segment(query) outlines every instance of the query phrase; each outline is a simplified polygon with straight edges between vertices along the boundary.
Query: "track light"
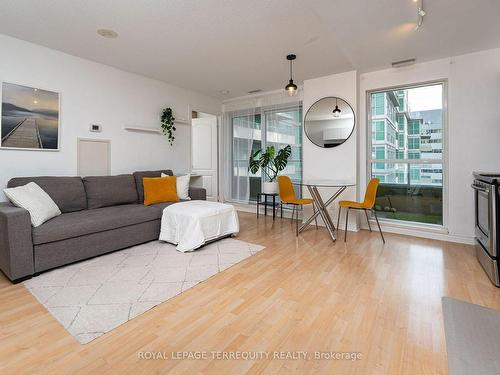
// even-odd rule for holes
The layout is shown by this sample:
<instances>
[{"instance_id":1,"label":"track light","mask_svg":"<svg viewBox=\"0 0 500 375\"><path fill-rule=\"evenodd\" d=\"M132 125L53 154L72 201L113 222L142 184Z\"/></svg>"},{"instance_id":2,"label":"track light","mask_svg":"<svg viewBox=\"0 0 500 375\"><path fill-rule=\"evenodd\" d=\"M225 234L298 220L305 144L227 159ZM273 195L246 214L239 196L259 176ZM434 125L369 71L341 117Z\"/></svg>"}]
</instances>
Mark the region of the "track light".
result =
<instances>
[{"instance_id":1,"label":"track light","mask_svg":"<svg viewBox=\"0 0 500 375\"><path fill-rule=\"evenodd\" d=\"M426 13L423 8L423 0L412 0L416 3L418 3L417 14L417 23L415 29L416 30L417 30L422 26L424 15L425 17Z\"/></svg>"}]
</instances>

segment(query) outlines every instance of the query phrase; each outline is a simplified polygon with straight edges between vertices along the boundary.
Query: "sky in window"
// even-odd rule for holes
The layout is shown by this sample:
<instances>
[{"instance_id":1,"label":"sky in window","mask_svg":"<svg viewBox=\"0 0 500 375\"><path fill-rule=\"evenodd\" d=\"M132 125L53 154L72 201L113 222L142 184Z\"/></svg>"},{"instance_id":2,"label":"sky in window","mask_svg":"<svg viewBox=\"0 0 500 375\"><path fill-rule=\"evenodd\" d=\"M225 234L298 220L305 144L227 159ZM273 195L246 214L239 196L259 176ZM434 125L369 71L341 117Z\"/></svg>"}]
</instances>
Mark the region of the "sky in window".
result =
<instances>
[{"instance_id":1,"label":"sky in window","mask_svg":"<svg viewBox=\"0 0 500 375\"><path fill-rule=\"evenodd\" d=\"M413 88L408 90L408 103L410 112L414 112L431 110L436 109L442 109L442 85L441 84L437 85L428 86Z\"/></svg>"}]
</instances>

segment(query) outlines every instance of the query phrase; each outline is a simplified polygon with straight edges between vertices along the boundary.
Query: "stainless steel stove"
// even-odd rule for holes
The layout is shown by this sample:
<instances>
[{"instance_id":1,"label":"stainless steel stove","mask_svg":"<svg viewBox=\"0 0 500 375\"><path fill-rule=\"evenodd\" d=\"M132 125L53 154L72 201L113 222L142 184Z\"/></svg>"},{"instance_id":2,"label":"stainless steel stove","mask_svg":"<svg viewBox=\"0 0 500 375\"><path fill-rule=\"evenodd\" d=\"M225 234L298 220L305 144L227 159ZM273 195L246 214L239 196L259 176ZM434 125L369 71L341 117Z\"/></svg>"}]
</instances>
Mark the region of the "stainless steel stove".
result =
<instances>
[{"instance_id":1,"label":"stainless steel stove","mask_svg":"<svg viewBox=\"0 0 500 375\"><path fill-rule=\"evenodd\" d=\"M474 189L475 203L475 224L476 246L476 254L479 261L493 283L500 288L500 223L499 219L500 215L500 173L494 173L474 172L475 179L472 188Z\"/></svg>"}]
</instances>

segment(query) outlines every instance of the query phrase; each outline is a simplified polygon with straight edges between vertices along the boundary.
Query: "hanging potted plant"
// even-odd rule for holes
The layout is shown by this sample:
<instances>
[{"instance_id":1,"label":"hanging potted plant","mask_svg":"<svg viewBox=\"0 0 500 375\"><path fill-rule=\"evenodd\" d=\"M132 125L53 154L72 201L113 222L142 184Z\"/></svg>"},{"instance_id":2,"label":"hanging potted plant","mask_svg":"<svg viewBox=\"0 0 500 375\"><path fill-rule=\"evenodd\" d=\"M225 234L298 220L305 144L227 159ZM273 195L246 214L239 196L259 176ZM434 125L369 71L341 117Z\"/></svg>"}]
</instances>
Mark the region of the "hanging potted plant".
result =
<instances>
[{"instance_id":1,"label":"hanging potted plant","mask_svg":"<svg viewBox=\"0 0 500 375\"><path fill-rule=\"evenodd\" d=\"M163 134L167 136L168 141L172 147L175 138L174 133L176 129L174 125L175 117L173 116L173 112L171 108L164 108L161 114L161 126Z\"/></svg>"},{"instance_id":2,"label":"hanging potted plant","mask_svg":"<svg viewBox=\"0 0 500 375\"><path fill-rule=\"evenodd\" d=\"M284 170L287 165L291 152L291 146L289 145L280 150L276 154L274 146L268 146L264 152L261 148L250 155L248 170L253 174L257 173L260 168L268 179L263 182L263 192L269 194L278 193L278 188L276 179L280 171Z\"/></svg>"}]
</instances>

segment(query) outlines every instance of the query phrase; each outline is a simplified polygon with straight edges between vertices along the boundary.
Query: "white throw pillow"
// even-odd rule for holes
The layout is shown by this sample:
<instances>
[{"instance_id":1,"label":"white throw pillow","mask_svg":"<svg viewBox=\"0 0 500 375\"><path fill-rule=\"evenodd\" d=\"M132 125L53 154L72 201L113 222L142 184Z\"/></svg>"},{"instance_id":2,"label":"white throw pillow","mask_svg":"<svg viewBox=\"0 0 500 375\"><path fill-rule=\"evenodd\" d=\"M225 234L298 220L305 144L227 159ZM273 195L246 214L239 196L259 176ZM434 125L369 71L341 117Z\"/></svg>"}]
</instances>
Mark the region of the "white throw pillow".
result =
<instances>
[{"instance_id":1,"label":"white throw pillow","mask_svg":"<svg viewBox=\"0 0 500 375\"><path fill-rule=\"evenodd\" d=\"M8 188L3 190L5 194L14 205L25 209L30 213L32 226L37 227L48 220L61 214L60 210L56 204L52 199L40 186L33 182L31 182L25 185L13 188Z\"/></svg>"},{"instance_id":2,"label":"white throw pillow","mask_svg":"<svg viewBox=\"0 0 500 375\"><path fill-rule=\"evenodd\" d=\"M176 189L179 199L184 200L190 200L189 193L189 186L191 174L186 174L188 175L176 176ZM163 173L162 172L161 177L167 177L169 176Z\"/></svg>"}]
</instances>

